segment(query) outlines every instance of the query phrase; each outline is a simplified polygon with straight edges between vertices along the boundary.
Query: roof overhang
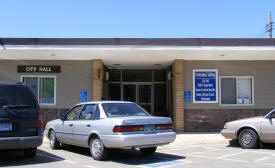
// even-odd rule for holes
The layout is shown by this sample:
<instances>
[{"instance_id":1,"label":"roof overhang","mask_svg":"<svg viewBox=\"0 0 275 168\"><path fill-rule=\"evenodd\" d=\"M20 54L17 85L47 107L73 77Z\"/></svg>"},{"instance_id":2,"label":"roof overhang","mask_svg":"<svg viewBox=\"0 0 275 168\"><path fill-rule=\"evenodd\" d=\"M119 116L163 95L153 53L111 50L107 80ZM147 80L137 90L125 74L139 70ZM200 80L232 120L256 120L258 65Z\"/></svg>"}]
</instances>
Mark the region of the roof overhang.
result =
<instances>
[{"instance_id":1,"label":"roof overhang","mask_svg":"<svg viewBox=\"0 0 275 168\"><path fill-rule=\"evenodd\" d=\"M267 39L258 39L254 41L250 39L245 44L245 40L223 40L219 39L207 43L205 39L202 39L195 41L190 40L193 45L189 45L188 40L184 39L176 39L176 41L166 39L157 41L150 39L141 42L134 39L123 42L124 39L117 40L112 41L106 45L106 41L99 43L94 42L92 38L92 40L85 41L86 43L65 43L56 44L52 43L39 42L35 43L32 41L31 45L23 45L23 42L17 43L6 42L2 47L0 45L0 60L83 60L102 59L105 65L111 66L118 64L124 67L151 67L155 65L166 67L172 64L175 59L194 60L275 60L275 41ZM217 45L220 44L224 44L226 43L229 45ZM211 46L210 44L217 44Z\"/></svg>"}]
</instances>

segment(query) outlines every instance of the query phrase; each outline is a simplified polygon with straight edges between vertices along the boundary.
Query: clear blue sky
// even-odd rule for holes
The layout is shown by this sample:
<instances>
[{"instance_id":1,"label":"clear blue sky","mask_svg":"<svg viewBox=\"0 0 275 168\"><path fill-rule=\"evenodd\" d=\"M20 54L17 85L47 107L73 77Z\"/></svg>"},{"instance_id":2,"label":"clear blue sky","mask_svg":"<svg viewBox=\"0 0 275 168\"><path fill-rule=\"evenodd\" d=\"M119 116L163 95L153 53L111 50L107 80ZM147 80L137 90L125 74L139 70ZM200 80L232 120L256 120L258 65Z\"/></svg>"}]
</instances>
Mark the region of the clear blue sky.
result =
<instances>
[{"instance_id":1,"label":"clear blue sky","mask_svg":"<svg viewBox=\"0 0 275 168\"><path fill-rule=\"evenodd\" d=\"M273 12L273 22L275 22L275 0L176 0L0 0L0 9L1 13L0 22L0 37L35 37L78 38L151 38L235 38L257 38L268 37L264 32L267 21L267 16L269 11ZM273 33L275 37L275 29Z\"/></svg>"}]
</instances>

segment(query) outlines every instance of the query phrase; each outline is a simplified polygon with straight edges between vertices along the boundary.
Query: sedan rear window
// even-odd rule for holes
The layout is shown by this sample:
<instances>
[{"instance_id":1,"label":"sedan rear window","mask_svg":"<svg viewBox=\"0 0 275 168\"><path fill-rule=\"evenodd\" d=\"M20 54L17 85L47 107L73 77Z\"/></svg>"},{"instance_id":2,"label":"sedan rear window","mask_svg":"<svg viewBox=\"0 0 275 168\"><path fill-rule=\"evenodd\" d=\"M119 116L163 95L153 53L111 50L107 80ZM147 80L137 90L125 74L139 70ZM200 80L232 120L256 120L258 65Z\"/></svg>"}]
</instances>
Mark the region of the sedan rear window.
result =
<instances>
[{"instance_id":1,"label":"sedan rear window","mask_svg":"<svg viewBox=\"0 0 275 168\"><path fill-rule=\"evenodd\" d=\"M108 117L116 117L133 116L148 116L150 115L141 108L135 104L131 103L102 103L102 106L105 112Z\"/></svg>"},{"instance_id":2,"label":"sedan rear window","mask_svg":"<svg viewBox=\"0 0 275 168\"><path fill-rule=\"evenodd\" d=\"M35 107L36 103L34 96L31 91L30 89L25 86L21 85L0 85L0 108L2 108L4 106L22 106Z\"/></svg>"}]
</instances>

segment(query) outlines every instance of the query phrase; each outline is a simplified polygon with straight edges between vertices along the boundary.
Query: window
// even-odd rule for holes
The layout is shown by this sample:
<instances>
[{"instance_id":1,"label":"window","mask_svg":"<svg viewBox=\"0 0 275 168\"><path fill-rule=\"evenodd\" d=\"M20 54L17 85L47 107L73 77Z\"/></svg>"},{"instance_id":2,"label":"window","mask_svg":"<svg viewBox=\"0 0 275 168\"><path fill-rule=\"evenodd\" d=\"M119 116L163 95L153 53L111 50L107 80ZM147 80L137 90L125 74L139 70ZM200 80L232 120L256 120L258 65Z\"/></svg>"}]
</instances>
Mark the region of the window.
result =
<instances>
[{"instance_id":1,"label":"window","mask_svg":"<svg viewBox=\"0 0 275 168\"><path fill-rule=\"evenodd\" d=\"M221 77L220 80L220 104L225 105L250 105L254 104L254 94L253 77Z\"/></svg>"},{"instance_id":2,"label":"window","mask_svg":"<svg viewBox=\"0 0 275 168\"><path fill-rule=\"evenodd\" d=\"M66 116L66 120L76 120L79 112L81 110L82 106L77 106L73 108L72 108L70 112L68 112Z\"/></svg>"},{"instance_id":3,"label":"window","mask_svg":"<svg viewBox=\"0 0 275 168\"><path fill-rule=\"evenodd\" d=\"M132 116L149 116L149 114L141 109L140 107L135 104L131 103L102 103L102 106L104 110L108 117L115 117Z\"/></svg>"},{"instance_id":4,"label":"window","mask_svg":"<svg viewBox=\"0 0 275 168\"><path fill-rule=\"evenodd\" d=\"M56 104L56 95L55 91L56 87L56 77L54 76L22 76L21 79L21 81L27 85L29 85L37 98L39 103L42 104L48 104L52 105Z\"/></svg>"},{"instance_id":5,"label":"window","mask_svg":"<svg viewBox=\"0 0 275 168\"><path fill-rule=\"evenodd\" d=\"M88 105L85 105L80 115L79 119L84 120L89 120L93 119L93 116L96 109L96 105L92 104Z\"/></svg>"}]
</instances>

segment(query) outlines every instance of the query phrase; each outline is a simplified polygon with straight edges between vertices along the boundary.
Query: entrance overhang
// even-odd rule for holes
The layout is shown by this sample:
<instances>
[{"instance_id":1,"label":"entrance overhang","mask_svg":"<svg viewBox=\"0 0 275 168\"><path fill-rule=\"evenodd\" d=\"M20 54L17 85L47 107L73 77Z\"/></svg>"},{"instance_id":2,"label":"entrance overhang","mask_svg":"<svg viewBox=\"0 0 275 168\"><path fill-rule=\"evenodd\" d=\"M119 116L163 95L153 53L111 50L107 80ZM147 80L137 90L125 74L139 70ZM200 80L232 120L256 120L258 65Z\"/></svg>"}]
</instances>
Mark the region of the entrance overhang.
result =
<instances>
[{"instance_id":1,"label":"entrance overhang","mask_svg":"<svg viewBox=\"0 0 275 168\"><path fill-rule=\"evenodd\" d=\"M153 67L155 66L164 67L170 66L175 59L194 60L275 60L275 46L242 46L236 47L232 46L228 47L222 46L139 46L131 46L127 45L121 46L103 45L81 46L63 46L23 45L6 45L3 47L0 46L0 60L85 60L100 59L108 66L121 65L119 66L128 68Z\"/></svg>"}]
</instances>

